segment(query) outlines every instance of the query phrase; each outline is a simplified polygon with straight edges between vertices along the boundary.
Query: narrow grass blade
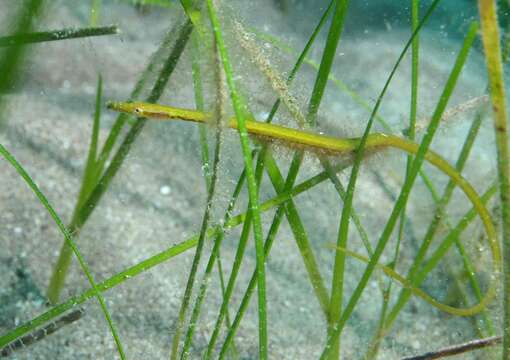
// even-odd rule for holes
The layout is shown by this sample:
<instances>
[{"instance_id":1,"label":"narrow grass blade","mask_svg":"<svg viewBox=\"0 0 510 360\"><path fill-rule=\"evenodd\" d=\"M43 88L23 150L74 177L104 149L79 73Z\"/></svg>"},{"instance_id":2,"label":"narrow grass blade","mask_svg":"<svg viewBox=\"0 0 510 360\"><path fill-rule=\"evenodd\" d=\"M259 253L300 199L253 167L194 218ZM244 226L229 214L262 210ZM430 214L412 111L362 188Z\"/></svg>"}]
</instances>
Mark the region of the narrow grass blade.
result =
<instances>
[{"instance_id":1,"label":"narrow grass blade","mask_svg":"<svg viewBox=\"0 0 510 360\"><path fill-rule=\"evenodd\" d=\"M0 37L0 47L6 47L24 45L38 43L73 39L87 37L92 37L110 35L114 35L119 33L119 28L115 25L108 25L110 26L83 28L79 29L73 28L58 30L39 32L26 33L9 36Z\"/></svg>"},{"instance_id":2,"label":"narrow grass blade","mask_svg":"<svg viewBox=\"0 0 510 360\"><path fill-rule=\"evenodd\" d=\"M416 132L416 119L417 113L418 91L419 63L419 33L417 33L412 42L411 75L411 90L410 109L409 126L406 134L410 141L414 141ZM389 305L392 287L392 282L390 278L382 299L381 313L379 319L377 328L374 339L371 343L365 359L368 360L376 358L381 340L384 327L384 323ZM394 269L397 265L400 252L400 247L404 234L404 228L406 224L406 205L402 210L400 219L396 246L390 268ZM414 32L419 24L419 0L411 0L411 31ZM412 155L408 155L406 166L406 178L409 174L413 159Z\"/></svg>"},{"instance_id":3,"label":"narrow grass blade","mask_svg":"<svg viewBox=\"0 0 510 360\"><path fill-rule=\"evenodd\" d=\"M175 34L167 37L162 45L161 51L157 51L153 60L149 65L134 90L132 94L140 94L145 85L146 79L156 66L156 61L169 46L169 53L146 101L154 102L159 99L183 51L192 30L192 24L187 21L178 26L176 41L172 44ZM128 154L132 145L142 130L145 124L145 120L141 119L132 126L112 159L110 164L80 209L75 221L68 226L72 232L79 232L97 205ZM71 252L68 246L64 242L56 263L48 289L48 297L54 304L58 301L67 273L70 264ZM96 169L102 170L121 130L127 120L127 116L119 116L112 129L97 160Z\"/></svg>"},{"instance_id":4,"label":"narrow grass blade","mask_svg":"<svg viewBox=\"0 0 510 360\"><path fill-rule=\"evenodd\" d=\"M75 210L77 212L96 185L100 174L100 169L97 169L97 158L98 142L100 122L102 101L102 78L99 74L97 86L95 108L91 138L88 155L87 158L82 183L82 187L80 191L78 201Z\"/></svg>"},{"instance_id":5,"label":"narrow grass blade","mask_svg":"<svg viewBox=\"0 0 510 360\"><path fill-rule=\"evenodd\" d=\"M335 336L330 336L327 343L330 347L332 343L341 332L345 323L350 316L362 293L374 269L374 267L382 253L393 231L397 219L403 206L407 201L410 192L429 146L437 129L440 119L455 85L463 65L467 57L468 52L476 34L477 27L476 24L472 24L465 42L446 85L435 112L433 118L421 143L420 148L413 163L412 171L409 173L403 186L401 192L379 241L373 256L343 313L341 318L333 332ZM347 237L348 233L348 222L350 209L352 206L352 198L357 175L364 146L369 133L373 118L372 116L362 139L360 143L351 175L349 183L347 200L344 208L342 214L338 245L342 245ZM431 6L411 37L411 41L437 5L439 1L435 1ZM396 65L398 65L410 44L408 41ZM387 88L386 84L376 104L379 104ZM329 347L327 346L322 356L324 359L329 351ZM390 74L389 81L393 77L394 71ZM374 109L374 113L377 111L378 105Z\"/></svg>"},{"instance_id":6,"label":"narrow grass blade","mask_svg":"<svg viewBox=\"0 0 510 360\"><path fill-rule=\"evenodd\" d=\"M199 239L182 302L178 317L177 325L172 340L172 348L171 359L176 359L179 345L179 340L188 306L191 300L191 296L203 249L205 242L207 229L209 225L210 213L218 175L218 168L220 159L221 139L223 126L221 125L224 103L222 87L223 87L221 72L221 67L218 59L215 68L216 97L215 111L214 109L215 141L214 157L212 166L207 198ZM192 312L181 355L181 360L188 359L195 328L200 312L201 299L199 298ZM214 56L217 58L217 52Z\"/></svg>"},{"instance_id":7,"label":"narrow grass blade","mask_svg":"<svg viewBox=\"0 0 510 360\"><path fill-rule=\"evenodd\" d=\"M26 48L17 44L6 50L1 57L0 55L0 95L8 89L16 85L19 69L25 55ZM14 33L16 35L31 31L33 26L33 19L39 14L43 7L43 0L28 0L24 2L24 6L21 6L20 13L15 16L12 26L15 30ZM0 113L3 113L3 101L0 97ZM0 116L0 130L4 121L2 116Z\"/></svg>"},{"instance_id":8,"label":"narrow grass blade","mask_svg":"<svg viewBox=\"0 0 510 360\"><path fill-rule=\"evenodd\" d=\"M509 177L510 165L510 160L508 144L508 121L503 68L501 58L500 37L496 9L496 0L478 0L482 32L482 40L485 52L485 56L488 72L496 142L498 176L501 207L503 255L504 259L503 280L503 311L504 315L503 328L503 359L510 359L510 181Z\"/></svg>"},{"instance_id":9,"label":"narrow grass blade","mask_svg":"<svg viewBox=\"0 0 510 360\"><path fill-rule=\"evenodd\" d=\"M63 235L66 242L76 256L81 267L89 282L93 289L94 295L98 300L116 344L121 359L125 359L125 355L118 335L103 297L101 294L85 261L78 249L69 231L65 226L45 196L40 190L29 175L8 150L0 144L0 153L15 169L35 194L41 203L46 209Z\"/></svg>"},{"instance_id":10,"label":"narrow grass blade","mask_svg":"<svg viewBox=\"0 0 510 360\"><path fill-rule=\"evenodd\" d=\"M173 334L171 359L177 359L180 336L191 297L196 275L198 271L198 267L205 242L207 230L209 223L211 207L216 185L218 172L218 166L220 158L221 130L223 128L217 123L215 140L216 142L214 159L213 160L213 166L205 210L200 233L190 272L178 317L176 329ZM196 322L198 319L200 307L196 307L197 310L192 313L189 328L181 355L181 359L187 359L189 356L189 351Z\"/></svg>"},{"instance_id":11,"label":"narrow grass blade","mask_svg":"<svg viewBox=\"0 0 510 360\"><path fill-rule=\"evenodd\" d=\"M287 218L300 252L313 289L326 318L328 317L329 300L329 296L321 274L319 270L318 264L311 247L305 227L300 218L297 208L292 198L284 204L284 208ZM291 174L290 171L285 181L278 168L274 159L268 154L265 161L266 170L273 185L278 194L283 193L285 189L292 185L297 176L297 171L298 167L294 164L302 162L302 157L296 158L290 169L294 170Z\"/></svg>"},{"instance_id":12,"label":"narrow grass blade","mask_svg":"<svg viewBox=\"0 0 510 360\"><path fill-rule=\"evenodd\" d=\"M202 75L199 62L200 54L200 47L199 36L197 32L193 32L192 37L192 75L194 88L195 102L197 110L204 111L204 101L202 79ZM209 188L210 180L211 174L210 176L209 163L210 162L209 155L209 151L207 137L206 125L204 124L199 126L199 134L201 150L202 167L207 190Z\"/></svg>"},{"instance_id":13,"label":"narrow grass blade","mask_svg":"<svg viewBox=\"0 0 510 360\"><path fill-rule=\"evenodd\" d=\"M102 101L102 79L99 75L97 87L95 109L91 137L88 154L85 167L82 178L80 189L71 220L69 228L77 240L80 233L74 227L79 215L79 212L85 201L90 195L92 191L98 183L101 170L98 165L96 160L97 154L98 141L100 121ZM61 272L54 272L50 279L47 295L50 303L55 305L58 301L58 295L63 284L66 275ZM71 249L65 241L62 245L58 261L56 266L60 269L67 269L70 264L72 253Z\"/></svg>"},{"instance_id":14,"label":"narrow grass blade","mask_svg":"<svg viewBox=\"0 0 510 360\"><path fill-rule=\"evenodd\" d=\"M258 295L259 317L259 356L261 360L267 359L267 326L266 305L265 282L265 262L263 250L261 221L258 200L258 189L255 178L245 121L245 115L242 109L241 99L237 92L236 86L233 77L233 71L231 66L223 39L221 28L216 12L211 0L207 0L207 4L208 10L219 52L224 68L229 89L234 109L239 125L239 131L246 173L251 211L253 218L253 226L255 241L257 265L258 277Z\"/></svg>"},{"instance_id":15,"label":"narrow grass blade","mask_svg":"<svg viewBox=\"0 0 510 360\"><path fill-rule=\"evenodd\" d=\"M212 355L223 321L228 311L229 302L231 298L244 255L248 238L253 221L253 214L251 208L251 204L249 204L246 216L243 222L243 226L237 248L230 276L225 290L223 295L223 299L217 319L211 336L209 342L204 358L209 359ZM255 173L255 180L259 183L263 173L263 168L259 161Z\"/></svg>"},{"instance_id":16,"label":"narrow grass blade","mask_svg":"<svg viewBox=\"0 0 510 360\"><path fill-rule=\"evenodd\" d=\"M307 120L312 126L316 125L317 114L325 89L334 59L336 55L336 51L343 28L344 21L347 11L349 0L336 0L332 20L328 34L325 47L322 54L321 62L311 95L308 108Z\"/></svg>"},{"instance_id":17,"label":"narrow grass blade","mask_svg":"<svg viewBox=\"0 0 510 360\"><path fill-rule=\"evenodd\" d=\"M99 22L100 14L101 10L102 0L91 0L90 20L90 26L96 26Z\"/></svg>"},{"instance_id":18,"label":"narrow grass blade","mask_svg":"<svg viewBox=\"0 0 510 360\"><path fill-rule=\"evenodd\" d=\"M220 350L219 359L224 359L238 329L242 319L246 311L257 282L257 272L255 268L247 288L243 297L235 318L232 324L229 328L224 342ZM264 244L264 248L265 256L268 257L273 243L284 215L284 205L278 207ZM289 176L284 187L291 186L290 184L294 182L296 176Z\"/></svg>"},{"instance_id":19,"label":"narrow grass blade","mask_svg":"<svg viewBox=\"0 0 510 360\"><path fill-rule=\"evenodd\" d=\"M220 325L221 327L222 316L224 316L229 324L228 303L230 299L231 287L234 282L229 278L228 286L225 286L223 278L223 273L220 260L220 248L225 235L226 227L223 227L216 232L213 247L207 264L193 311L198 313L201 304L205 298L209 282L208 279L210 278L215 262L217 262L219 270L224 305L222 304L225 310L221 311L215 326L211 340L213 339L215 333L219 333ZM223 224L228 224L231 218L231 214L234 208L245 181L245 172L243 171L235 188L228 206L224 219ZM232 271L234 277L237 273L236 268L237 261ZM242 236L239 243L246 243ZM250 224L248 223L245 228L250 229ZM245 231L243 227L243 233Z\"/></svg>"}]
</instances>

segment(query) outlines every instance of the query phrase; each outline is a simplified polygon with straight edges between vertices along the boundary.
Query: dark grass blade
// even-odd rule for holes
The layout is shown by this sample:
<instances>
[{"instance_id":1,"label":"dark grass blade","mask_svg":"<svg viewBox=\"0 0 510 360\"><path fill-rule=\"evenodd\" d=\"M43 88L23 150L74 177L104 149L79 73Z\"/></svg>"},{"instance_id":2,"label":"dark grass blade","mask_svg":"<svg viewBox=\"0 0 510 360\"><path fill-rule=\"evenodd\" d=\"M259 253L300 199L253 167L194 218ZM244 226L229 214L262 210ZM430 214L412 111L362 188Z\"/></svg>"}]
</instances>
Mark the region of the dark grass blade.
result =
<instances>
[{"instance_id":1,"label":"dark grass blade","mask_svg":"<svg viewBox=\"0 0 510 360\"><path fill-rule=\"evenodd\" d=\"M13 352L23 348L29 346L34 343L38 342L42 340L48 336L63 328L67 325L71 324L81 319L84 313L84 308L79 308L78 310L74 310L69 313L62 316L50 323L41 328L36 330L29 334L19 338L13 342L6 346L0 349L0 357L6 357L10 356Z\"/></svg>"},{"instance_id":2,"label":"dark grass blade","mask_svg":"<svg viewBox=\"0 0 510 360\"><path fill-rule=\"evenodd\" d=\"M97 158L98 142L100 122L102 101L102 77L99 75L97 84L95 108L92 130L90 144L84 172L80 191L77 203L75 207L75 213L74 218L85 201L88 197L95 186L96 186L99 179L100 172L97 166Z\"/></svg>"},{"instance_id":3,"label":"dark grass blade","mask_svg":"<svg viewBox=\"0 0 510 360\"><path fill-rule=\"evenodd\" d=\"M8 47L32 44L36 43L56 41L66 40L79 38L112 35L118 34L119 32L117 25L108 25L110 26L83 28L79 29L73 28L58 30L38 32L29 33L0 37L0 47Z\"/></svg>"}]
</instances>

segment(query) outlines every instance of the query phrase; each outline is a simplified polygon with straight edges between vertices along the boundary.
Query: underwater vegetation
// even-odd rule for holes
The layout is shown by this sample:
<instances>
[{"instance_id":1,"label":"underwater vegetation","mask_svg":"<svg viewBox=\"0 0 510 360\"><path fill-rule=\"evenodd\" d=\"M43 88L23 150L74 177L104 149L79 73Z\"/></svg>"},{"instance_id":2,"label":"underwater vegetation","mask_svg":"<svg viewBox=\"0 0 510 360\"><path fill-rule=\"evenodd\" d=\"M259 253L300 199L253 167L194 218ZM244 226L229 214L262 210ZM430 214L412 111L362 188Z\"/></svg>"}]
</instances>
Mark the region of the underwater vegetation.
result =
<instances>
[{"instance_id":1,"label":"underwater vegetation","mask_svg":"<svg viewBox=\"0 0 510 360\"><path fill-rule=\"evenodd\" d=\"M510 359L510 166L504 69L510 49L507 1L464 2L455 17L456 6L446 0L411 0L400 6L333 0L313 5L305 1L236 2L208 0L94 0L72 4L47 0L29 0L12 3L5 0L3 20L9 23L0 35L0 180L4 189L0 204L0 238L6 252L0 253L0 356L27 358L211 358L430 359L460 354L465 358ZM67 54L85 49L93 55L79 64L71 64L71 74L94 79L95 88L65 84L57 92L53 82L66 67L53 66L49 76L41 78L36 65L39 52L66 62L51 46ZM81 18L81 27L45 28L53 12ZM299 17L310 31L292 38L275 35L288 24L299 27ZM388 9L372 28L361 23L382 9ZM120 20L119 25L107 25L111 18ZM112 40L122 44L122 51L112 46ZM452 19L446 31L442 19ZM313 7L308 15L298 12Z\"/></svg>"}]
</instances>

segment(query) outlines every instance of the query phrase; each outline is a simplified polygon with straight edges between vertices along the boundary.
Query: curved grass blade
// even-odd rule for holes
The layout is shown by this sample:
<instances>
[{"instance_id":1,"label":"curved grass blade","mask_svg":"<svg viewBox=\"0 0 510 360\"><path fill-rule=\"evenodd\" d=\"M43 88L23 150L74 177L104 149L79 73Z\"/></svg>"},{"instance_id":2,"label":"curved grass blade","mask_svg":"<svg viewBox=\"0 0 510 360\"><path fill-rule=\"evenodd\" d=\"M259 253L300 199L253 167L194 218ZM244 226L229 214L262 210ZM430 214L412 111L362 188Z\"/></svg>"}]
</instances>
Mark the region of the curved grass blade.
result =
<instances>
[{"instance_id":1,"label":"curved grass blade","mask_svg":"<svg viewBox=\"0 0 510 360\"><path fill-rule=\"evenodd\" d=\"M456 185L450 180L445 188L441 197L437 202L437 206L432 220L426 232L421 245L415 257L408 273L407 278L412 281L415 286L419 286L420 282L415 282L415 275L419 272L420 268L435 234L441 222L441 220L445 215L445 209L451 198ZM458 172L462 172L471 148L473 144L482 120L481 113L475 119L467 136L456 164L456 168ZM402 290L396 303L393 307L385 321L386 332L392 325L399 313L411 295L405 290ZM475 292L479 292L476 289L479 285L474 285ZM458 242L456 242L460 245L459 250L462 245Z\"/></svg>"},{"instance_id":2,"label":"curved grass blade","mask_svg":"<svg viewBox=\"0 0 510 360\"><path fill-rule=\"evenodd\" d=\"M467 308L458 308L444 304L435 299L419 288L414 286L411 282L402 275L395 271L393 267L379 264L377 264L375 269L380 269L385 274L393 280L398 282L404 288L434 307L446 313L458 316L471 316L484 310L493 299L495 295L494 291L489 292L484 296L480 302ZM353 251L346 249L332 246L333 249L344 252L348 256L362 262L368 264L370 259Z\"/></svg>"}]
</instances>

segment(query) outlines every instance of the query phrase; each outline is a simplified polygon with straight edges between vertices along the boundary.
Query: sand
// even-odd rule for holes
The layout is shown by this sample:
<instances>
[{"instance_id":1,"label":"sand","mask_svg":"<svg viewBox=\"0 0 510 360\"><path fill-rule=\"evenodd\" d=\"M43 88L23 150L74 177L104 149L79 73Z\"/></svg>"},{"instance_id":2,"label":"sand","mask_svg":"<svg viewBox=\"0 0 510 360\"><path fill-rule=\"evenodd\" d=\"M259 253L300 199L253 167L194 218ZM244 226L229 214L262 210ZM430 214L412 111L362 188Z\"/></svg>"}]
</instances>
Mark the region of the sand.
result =
<instances>
[{"instance_id":1,"label":"sand","mask_svg":"<svg viewBox=\"0 0 510 360\"><path fill-rule=\"evenodd\" d=\"M104 1L101 24L118 23L121 35L33 45L22 68L20 85L3 96L5 126L0 132L0 143L12 152L38 184L64 221L69 221L76 199L89 141L98 73L103 77L105 99L125 99L167 29L177 22L181 12L176 4L171 10L148 9L143 13L122 1ZM198 131L192 124L151 122L147 125L115 180L84 228L77 244L98 282L197 233L200 228L206 196L201 167ZM27 186L5 160L0 160L0 328L1 335L46 310L44 294L63 238L53 222ZM194 251L189 251L103 294L129 359L167 359L174 326ZM274 359L316 359L324 347L325 321L315 297L288 224L284 221L267 264L270 357ZM406 23L390 17L386 26L355 23L341 42L332 72L372 105L409 34ZM394 359L408 354L419 353L477 337L471 320L443 314L419 299L411 300L382 344L379 359ZM97 301L93 298L84 304L83 318L32 345L12 354L11 359L116 359L116 348ZM385 152L368 161L361 172L354 203L373 245L376 241L394 201L388 193L396 195L402 183L406 157L396 152ZM334 254L329 245L335 242L341 203L332 185L326 183L294 199L329 287ZM460 39L437 24L423 32L419 118L429 118L460 46ZM318 18L318 10L302 5L284 14L269 0L235 2L232 11L243 23L280 37L299 49ZM344 93L329 85L320 112L320 130L336 136L360 136L369 114ZM345 359L359 358L370 340L382 303L375 279L366 290L357 309L343 332L342 351ZM228 42L242 89L257 115L267 112L276 97L270 85L230 35ZM435 205L419 180L408 204L409 226L402 249L399 271L406 271L430 220ZM212 222L220 220L242 165L236 133L226 131ZM410 67L407 57L389 90L380 112L389 122L396 134L406 127L409 105ZM486 119L464 174L480 192L486 189L495 172L491 125ZM51 29L87 26L89 1L57 1L48 5L36 28ZM440 129L432 147L454 163L474 113L469 111L453 118ZM186 50L160 102L185 107L194 107L189 50ZM449 107L482 95L486 82L480 50L473 50ZM207 344L221 300L218 278L214 273L194 340L191 358L199 358ZM253 301L235 340L241 359L256 359L258 352L256 300ZM290 90L304 111L316 72L306 66ZM434 272L423 288L442 299L454 286L443 266ZM253 241L250 241L231 309L233 314L255 265ZM86 291L90 287L75 261L68 276L62 299ZM263 52L278 71L287 73L295 60L268 43L260 42ZM239 228L230 231L221 250L225 272L230 272L239 237ZM349 293L354 288L365 266L349 260L346 284ZM477 223L464 234L468 249L477 252L482 229ZM449 213L453 223L469 208L465 199L456 193ZM306 159L298 182L321 171L319 162L311 156ZM101 140L106 137L116 115L104 109L101 127ZM288 167L291 152L275 147L274 152L283 170ZM358 234L352 228L349 247L364 254ZM478 252L477 269L490 268L488 252ZM427 166L440 190L448 179ZM269 199L275 193L265 178L260 198ZM281 124L294 125L285 110L277 119ZM264 230L270 225L273 212L263 214ZM318 63L321 47L316 46L310 56ZM383 258L384 263L391 259L393 240ZM247 202L243 199L235 212L244 211ZM461 261L455 257L450 264L457 270ZM352 14L361 17L363 6ZM2 9L12 2L1 0ZM385 191L377 174L384 178ZM493 317L498 321L496 302ZM345 182L349 171L339 177ZM0 15L3 21L8 11Z\"/></svg>"}]
</instances>

